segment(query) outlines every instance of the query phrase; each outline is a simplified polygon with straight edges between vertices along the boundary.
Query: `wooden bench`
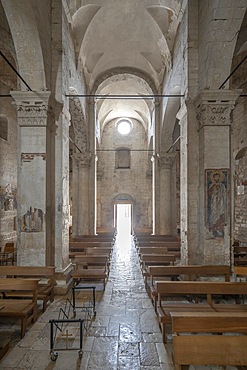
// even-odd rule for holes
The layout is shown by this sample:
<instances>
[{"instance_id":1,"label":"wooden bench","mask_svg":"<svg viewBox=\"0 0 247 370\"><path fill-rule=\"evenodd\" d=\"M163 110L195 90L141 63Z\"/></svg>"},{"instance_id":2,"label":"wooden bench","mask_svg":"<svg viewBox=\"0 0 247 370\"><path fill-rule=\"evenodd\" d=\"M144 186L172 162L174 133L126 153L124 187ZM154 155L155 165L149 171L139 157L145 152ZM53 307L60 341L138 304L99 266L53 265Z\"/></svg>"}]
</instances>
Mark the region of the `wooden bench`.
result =
<instances>
[{"instance_id":1,"label":"wooden bench","mask_svg":"<svg viewBox=\"0 0 247 370\"><path fill-rule=\"evenodd\" d=\"M247 313L239 312L175 312L171 312L173 339L173 355L175 370L181 370L183 365L205 365L242 366L247 364Z\"/></svg>"},{"instance_id":2,"label":"wooden bench","mask_svg":"<svg viewBox=\"0 0 247 370\"><path fill-rule=\"evenodd\" d=\"M243 304L229 303L229 300L224 300L224 303L215 303L213 300L213 296L231 296L234 300L237 295L247 295L247 282L218 282L186 281L181 281L177 282L173 281L156 281L156 288L158 296L158 305L157 310L159 321L161 328L163 341L166 342L165 331L165 325L171 322L171 318L170 313L174 311L175 312L187 311L200 312L206 311L217 312L240 311L247 312L247 305ZM197 296L206 296L206 300L200 303ZM188 297L195 297L195 303L190 302L185 298Z\"/></svg>"},{"instance_id":3,"label":"wooden bench","mask_svg":"<svg viewBox=\"0 0 247 370\"><path fill-rule=\"evenodd\" d=\"M141 268L143 273L144 274L149 266L160 265L164 265L162 266L169 265L173 265L177 258L177 256L173 254L141 254L140 259Z\"/></svg>"},{"instance_id":4,"label":"wooden bench","mask_svg":"<svg viewBox=\"0 0 247 370\"><path fill-rule=\"evenodd\" d=\"M108 277L109 273L109 259L107 255L102 256L102 255L93 256L89 255L83 256L76 256L73 260L74 265L74 269L71 274L75 284L76 284L81 280L98 280L103 281L104 291L105 287Z\"/></svg>"},{"instance_id":5,"label":"wooden bench","mask_svg":"<svg viewBox=\"0 0 247 370\"><path fill-rule=\"evenodd\" d=\"M86 281L91 280L98 280L103 282L103 289L105 290L106 283L108 278L108 272L104 269L76 269L72 271L71 276L73 278L74 282L75 286L76 285L82 280Z\"/></svg>"},{"instance_id":6,"label":"wooden bench","mask_svg":"<svg viewBox=\"0 0 247 370\"><path fill-rule=\"evenodd\" d=\"M28 279L20 279L4 278L0 278L0 291L2 294L6 294L10 292L15 291L18 297L22 297L22 292L30 292L31 299L22 299L18 298L14 299L0 299L0 304L1 308L0 313L0 317L21 318L21 338L23 338L25 334L28 323L31 321L35 322L37 319L37 300L38 280Z\"/></svg>"},{"instance_id":7,"label":"wooden bench","mask_svg":"<svg viewBox=\"0 0 247 370\"><path fill-rule=\"evenodd\" d=\"M69 244L69 248L70 252L77 252L75 251L85 252L87 248L95 248L93 247L101 248L111 248L112 250L112 243L110 242L70 242Z\"/></svg>"},{"instance_id":8,"label":"wooden bench","mask_svg":"<svg viewBox=\"0 0 247 370\"><path fill-rule=\"evenodd\" d=\"M73 259L76 256L93 255L107 255L110 260L112 249L111 247L90 247L85 249L81 251L73 251L69 252L69 258Z\"/></svg>"},{"instance_id":9,"label":"wooden bench","mask_svg":"<svg viewBox=\"0 0 247 370\"><path fill-rule=\"evenodd\" d=\"M37 295L38 299L43 301L43 312L45 312L48 302L54 302L54 291L56 283L55 278L55 267L31 266L0 266L0 276L3 276L17 278L39 279L38 290ZM8 292L6 296L9 297L14 297L16 293ZM22 292L22 296L30 297L30 292Z\"/></svg>"},{"instance_id":10,"label":"wooden bench","mask_svg":"<svg viewBox=\"0 0 247 370\"><path fill-rule=\"evenodd\" d=\"M223 277L225 281L230 281L231 274L231 270L230 266L224 265L179 265L175 266L152 266L148 267L147 272L144 277L145 286L151 297L155 310L156 312L157 306L157 301L158 295L156 289L155 280L161 278L182 279L187 281L196 280L202 277ZM148 286L148 278L150 278L150 289Z\"/></svg>"}]
</instances>

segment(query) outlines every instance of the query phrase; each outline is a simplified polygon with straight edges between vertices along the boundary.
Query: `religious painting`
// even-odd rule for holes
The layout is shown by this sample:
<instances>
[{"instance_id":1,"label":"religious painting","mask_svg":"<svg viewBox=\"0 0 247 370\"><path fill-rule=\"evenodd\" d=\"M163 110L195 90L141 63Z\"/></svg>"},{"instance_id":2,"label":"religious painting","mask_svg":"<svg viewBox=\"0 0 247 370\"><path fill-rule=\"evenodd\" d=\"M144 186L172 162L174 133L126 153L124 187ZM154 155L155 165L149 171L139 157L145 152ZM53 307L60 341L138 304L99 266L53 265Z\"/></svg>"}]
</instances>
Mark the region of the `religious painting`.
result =
<instances>
[{"instance_id":1,"label":"religious painting","mask_svg":"<svg viewBox=\"0 0 247 370\"><path fill-rule=\"evenodd\" d=\"M30 207L26 213L22 217L22 224L21 231L24 232L39 232L43 231L44 219L44 212L40 209L34 207Z\"/></svg>"},{"instance_id":2,"label":"religious painting","mask_svg":"<svg viewBox=\"0 0 247 370\"><path fill-rule=\"evenodd\" d=\"M211 233L214 238L224 238L224 233L225 225L227 224L228 192L229 181L228 180L228 169L208 169L205 171L206 191L205 197L206 203L206 226Z\"/></svg>"},{"instance_id":3,"label":"religious painting","mask_svg":"<svg viewBox=\"0 0 247 370\"><path fill-rule=\"evenodd\" d=\"M13 185L9 184L8 184L4 187L0 186L0 210L7 211L16 211L17 207L16 193L16 189L11 186Z\"/></svg>"}]
</instances>

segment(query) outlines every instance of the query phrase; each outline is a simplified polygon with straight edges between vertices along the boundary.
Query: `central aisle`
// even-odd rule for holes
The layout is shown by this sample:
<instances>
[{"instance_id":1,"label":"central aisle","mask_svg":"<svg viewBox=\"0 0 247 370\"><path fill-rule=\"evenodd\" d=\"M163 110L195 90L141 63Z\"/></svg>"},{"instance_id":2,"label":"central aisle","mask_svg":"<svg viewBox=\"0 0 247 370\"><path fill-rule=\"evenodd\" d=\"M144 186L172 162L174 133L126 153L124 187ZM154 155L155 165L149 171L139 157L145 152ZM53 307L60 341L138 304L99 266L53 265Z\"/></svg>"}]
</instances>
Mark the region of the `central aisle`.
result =
<instances>
[{"instance_id":1,"label":"central aisle","mask_svg":"<svg viewBox=\"0 0 247 370\"><path fill-rule=\"evenodd\" d=\"M25 337L10 350L0 363L0 370L49 370L53 369L60 370L143 370L174 369L171 356L162 343L162 339L155 312L145 289L136 251L130 235L122 234L117 239L114 249L111 264L109 278L104 292L102 292L102 284L97 284L96 303L96 316L83 340L83 358L79 361L78 350L59 351L57 361L51 361L49 352L50 340L50 327L49 320L58 318L59 308L64 307L66 296L55 297L55 301L48 307L46 311L28 331ZM78 348L78 336L73 339L69 338L71 344L69 348ZM71 291L67 296L71 298Z\"/></svg>"},{"instance_id":2,"label":"central aisle","mask_svg":"<svg viewBox=\"0 0 247 370\"><path fill-rule=\"evenodd\" d=\"M87 369L93 370L104 369L124 369L133 370L142 369L144 370L173 369L171 356L168 356L162 341L161 333L158 325L156 315L152 305L151 301L146 292L135 247L130 236L118 235L112 258L110 274L104 295L97 307L97 314L96 321L92 324L95 329L92 350L90 354Z\"/></svg>"}]
</instances>

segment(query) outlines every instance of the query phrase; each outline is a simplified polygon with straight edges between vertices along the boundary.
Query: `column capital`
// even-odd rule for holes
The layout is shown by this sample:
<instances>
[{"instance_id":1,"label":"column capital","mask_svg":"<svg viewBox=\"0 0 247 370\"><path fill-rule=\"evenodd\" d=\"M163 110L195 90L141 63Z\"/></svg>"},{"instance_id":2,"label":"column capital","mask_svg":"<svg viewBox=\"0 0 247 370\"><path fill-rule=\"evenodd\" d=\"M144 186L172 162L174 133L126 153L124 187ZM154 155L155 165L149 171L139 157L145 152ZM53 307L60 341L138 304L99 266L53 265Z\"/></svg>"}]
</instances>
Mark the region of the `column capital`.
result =
<instances>
[{"instance_id":1,"label":"column capital","mask_svg":"<svg viewBox=\"0 0 247 370\"><path fill-rule=\"evenodd\" d=\"M176 158L176 153L161 153L159 157L158 158L158 163L161 168L167 169L171 169L172 166L174 162L175 156Z\"/></svg>"},{"instance_id":2,"label":"column capital","mask_svg":"<svg viewBox=\"0 0 247 370\"><path fill-rule=\"evenodd\" d=\"M231 124L230 113L234 108L236 101L240 94L242 90L204 90L198 94L194 101L197 114L197 118L199 122L199 129L204 126L230 126Z\"/></svg>"},{"instance_id":3,"label":"column capital","mask_svg":"<svg viewBox=\"0 0 247 370\"><path fill-rule=\"evenodd\" d=\"M90 167L92 159L93 158L92 153L88 152L83 152L85 153L74 153L72 156L72 157L75 162L77 166Z\"/></svg>"},{"instance_id":4,"label":"column capital","mask_svg":"<svg viewBox=\"0 0 247 370\"><path fill-rule=\"evenodd\" d=\"M24 126L25 127L43 127L47 126L48 103L50 96L50 91L44 91L34 92L30 91L26 92L18 91L12 91L11 94L15 101L17 109L18 122L20 127Z\"/></svg>"}]
</instances>

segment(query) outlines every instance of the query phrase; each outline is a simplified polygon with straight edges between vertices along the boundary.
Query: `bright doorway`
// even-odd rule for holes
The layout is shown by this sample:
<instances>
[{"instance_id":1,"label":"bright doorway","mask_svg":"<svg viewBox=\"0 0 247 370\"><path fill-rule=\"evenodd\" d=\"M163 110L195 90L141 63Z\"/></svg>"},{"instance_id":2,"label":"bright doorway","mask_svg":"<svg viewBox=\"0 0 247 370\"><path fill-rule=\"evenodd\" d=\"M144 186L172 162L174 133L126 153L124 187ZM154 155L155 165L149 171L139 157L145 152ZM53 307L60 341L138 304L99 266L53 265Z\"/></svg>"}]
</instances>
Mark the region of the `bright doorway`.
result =
<instances>
[{"instance_id":1,"label":"bright doorway","mask_svg":"<svg viewBox=\"0 0 247 370\"><path fill-rule=\"evenodd\" d=\"M116 218L117 236L116 243L118 252L117 254L117 258L121 261L127 260L130 258L131 240L131 233L132 227L131 229L132 213L132 205L130 204L116 204L115 206Z\"/></svg>"},{"instance_id":2,"label":"bright doorway","mask_svg":"<svg viewBox=\"0 0 247 370\"><path fill-rule=\"evenodd\" d=\"M132 208L131 204L116 204L116 221L117 231L118 235L130 235L131 233L131 222L132 216L131 218L132 212Z\"/></svg>"}]
</instances>

